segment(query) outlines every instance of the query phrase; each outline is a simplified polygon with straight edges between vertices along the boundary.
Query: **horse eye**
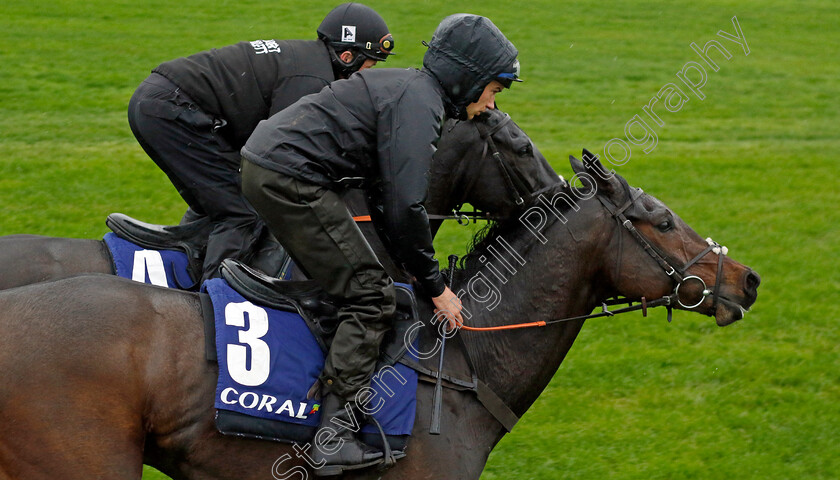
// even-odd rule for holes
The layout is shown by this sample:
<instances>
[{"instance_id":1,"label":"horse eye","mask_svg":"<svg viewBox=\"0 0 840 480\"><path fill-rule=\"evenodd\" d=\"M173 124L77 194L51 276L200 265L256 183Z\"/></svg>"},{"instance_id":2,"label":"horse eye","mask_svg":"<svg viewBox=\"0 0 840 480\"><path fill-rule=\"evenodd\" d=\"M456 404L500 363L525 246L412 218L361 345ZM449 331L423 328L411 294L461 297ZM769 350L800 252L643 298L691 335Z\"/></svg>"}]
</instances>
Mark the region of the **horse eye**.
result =
<instances>
[{"instance_id":1,"label":"horse eye","mask_svg":"<svg viewBox=\"0 0 840 480\"><path fill-rule=\"evenodd\" d=\"M531 154L532 152L532 148L530 144L518 149L520 150L516 153L521 156L526 156Z\"/></svg>"},{"instance_id":2,"label":"horse eye","mask_svg":"<svg viewBox=\"0 0 840 480\"><path fill-rule=\"evenodd\" d=\"M656 227L662 232L667 232L673 229L673 225L671 221L670 220L666 220L662 222Z\"/></svg>"}]
</instances>

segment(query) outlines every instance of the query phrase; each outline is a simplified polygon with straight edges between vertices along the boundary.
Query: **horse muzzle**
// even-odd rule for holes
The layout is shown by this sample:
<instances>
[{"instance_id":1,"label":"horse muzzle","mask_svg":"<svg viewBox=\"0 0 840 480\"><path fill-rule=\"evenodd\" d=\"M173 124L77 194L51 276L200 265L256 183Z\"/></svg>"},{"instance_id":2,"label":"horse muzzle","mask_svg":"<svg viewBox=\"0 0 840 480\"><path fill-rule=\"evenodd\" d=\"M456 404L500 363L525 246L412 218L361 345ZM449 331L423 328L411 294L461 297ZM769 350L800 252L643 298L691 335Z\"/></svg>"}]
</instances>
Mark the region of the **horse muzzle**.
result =
<instances>
[{"instance_id":1,"label":"horse muzzle","mask_svg":"<svg viewBox=\"0 0 840 480\"><path fill-rule=\"evenodd\" d=\"M739 285L741 290L737 296L726 293L722 293L718 299L715 311L713 313L715 317L717 325L723 327L731 324L743 318L757 299L757 289L761 280L759 275L751 269L746 268ZM737 297L737 300L732 298Z\"/></svg>"}]
</instances>

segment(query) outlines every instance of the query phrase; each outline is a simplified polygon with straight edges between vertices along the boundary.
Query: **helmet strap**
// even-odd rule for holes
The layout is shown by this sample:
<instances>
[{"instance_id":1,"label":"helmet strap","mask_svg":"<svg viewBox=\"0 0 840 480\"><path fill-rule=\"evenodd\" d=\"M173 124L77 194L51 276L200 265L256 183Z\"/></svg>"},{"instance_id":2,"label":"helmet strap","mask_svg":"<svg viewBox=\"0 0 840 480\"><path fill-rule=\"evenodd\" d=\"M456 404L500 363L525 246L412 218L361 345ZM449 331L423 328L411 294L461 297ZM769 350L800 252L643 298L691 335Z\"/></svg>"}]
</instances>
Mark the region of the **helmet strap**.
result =
<instances>
[{"instance_id":1,"label":"helmet strap","mask_svg":"<svg viewBox=\"0 0 840 480\"><path fill-rule=\"evenodd\" d=\"M367 58L362 53L355 49L337 45L329 45L328 48L330 55L334 73L336 79L345 79L360 69ZM350 51L353 55L353 59L350 62L346 62L340 58L340 52Z\"/></svg>"},{"instance_id":2,"label":"helmet strap","mask_svg":"<svg viewBox=\"0 0 840 480\"><path fill-rule=\"evenodd\" d=\"M464 120L468 120L468 113L466 107L464 106L455 105L446 95L444 101L444 106L445 112L447 117L451 119Z\"/></svg>"}]
</instances>

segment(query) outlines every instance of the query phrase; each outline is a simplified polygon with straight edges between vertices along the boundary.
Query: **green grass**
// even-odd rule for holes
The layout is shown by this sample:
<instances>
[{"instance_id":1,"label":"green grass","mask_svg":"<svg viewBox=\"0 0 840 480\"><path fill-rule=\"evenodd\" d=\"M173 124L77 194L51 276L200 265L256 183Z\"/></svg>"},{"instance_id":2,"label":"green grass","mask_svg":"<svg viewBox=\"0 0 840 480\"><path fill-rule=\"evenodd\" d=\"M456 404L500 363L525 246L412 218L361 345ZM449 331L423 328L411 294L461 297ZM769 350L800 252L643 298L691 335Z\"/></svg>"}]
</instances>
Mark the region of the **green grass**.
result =
<instances>
[{"instance_id":1,"label":"green grass","mask_svg":"<svg viewBox=\"0 0 840 480\"><path fill-rule=\"evenodd\" d=\"M657 110L667 125L656 128L659 145L647 155L638 146L619 173L667 203L700 233L729 246L732 257L755 268L763 277L758 301L746 320L721 330L708 318L678 312L672 325L664 322L664 313L589 322L549 387L516 428L495 448L483 478L599 479L840 478L840 276L836 265L840 257L840 180L840 107L840 11L832 0L795 2L773 1L575 2L418 2L369 3L385 17L395 36L398 55L387 63L395 67L419 66L426 41L443 15L467 10L489 16L519 46L524 82L498 98L562 175L572 174L565 158L585 147L600 153L608 139L624 136L624 125L688 62L698 58L688 45L717 38L733 55L729 61L716 56L721 71L709 71L702 102L694 97L676 114ZM260 38L309 38L332 2L166 2L6 0L0 24L0 234L24 233L101 238L107 213L121 211L150 222L170 223L178 220L185 204L132 138L124 113L134 89L159 62L213 47ZM473 229L447 225L437 243L440 252L461 251ZM720 29L732 33L731 16L736 14L751 51L748 56L735 44L714 35ZM145 479L166 478L148 469Z\"/></svg>"}]
</instances>

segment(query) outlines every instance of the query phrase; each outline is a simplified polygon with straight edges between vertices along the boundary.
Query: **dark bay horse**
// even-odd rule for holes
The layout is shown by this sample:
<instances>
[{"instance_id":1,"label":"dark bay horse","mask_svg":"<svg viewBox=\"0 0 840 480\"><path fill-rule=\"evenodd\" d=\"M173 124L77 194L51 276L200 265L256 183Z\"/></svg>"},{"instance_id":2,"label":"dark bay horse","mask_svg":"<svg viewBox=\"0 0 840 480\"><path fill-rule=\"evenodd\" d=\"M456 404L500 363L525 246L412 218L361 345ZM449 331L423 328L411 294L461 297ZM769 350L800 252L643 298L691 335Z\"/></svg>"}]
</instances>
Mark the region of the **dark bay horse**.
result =
<instances>
[{"instance_id":1,"label":"dark bay horse","mask_svg":"<svg viewBox=\"0 0 840 480\"><path fill-rule=\"evenodd\" d=\"M527 135L503 111L489 110L474 121L464 122L448 121L445 125L432 166L430 187L426 204L427 212L436 215L446 215L466 202L481 210L502 218L509 216L518 206L516 202L518 196L545 188L558 182L558 177ZM38 282L58 279L86 273L114 273L110 253L102 240L62 238L31 235L12 235L0 237L0 290ZM359 193L347 197L348 205L355 214L365 213L367 206ZM514 178L519 177L526 184L518 189L506 182L502 164L512 169ZM375 232L369 224L360 226L376 251L382 251ZM490 140L495 147L487 148ZM497 150L502 162L494 154ZM436 229L439 221L433 221Z\"/></svg>"},{"instance_id":2,"label":"dark bay horse","mask_svg":"<svg viewBox=\"0 0 840 480\"><path fill-rule=\"evenodd\" d=\"M144 285L108 275L91 275L0 291L0 478L139 479L143 462L176 479L304 479L312 476L295 446L223 436L215 431L213 403L218 366L205 360L200 294ZM582 327L583 320L553 323L548 326L501 331L470 331L465 328L497 327L522 322L554 321L587 314L611 295L652 299L669 295L679 285L681 297L708 290L691 310L713 317L722 327L740 319L757 298L758 275L705 241L658 199L629 187L621 177L608 174L598 161L572 161L573 168L588 189L558 185L528 203L524 214L494 227L466 258L454 281L454 291L462 290L467 325L457 333L474 364L474 372L520 417L548 384ZM344 477L358 479L478 479L490 452L506 431L470 392L444 389L441 436L429 435L433 387L422 382L418 388L417 418L406 456L388 471L363 471ZM419 298L422 318L431 318L431 302ZM433 340L437 333L423 327L420 340ZM677 267L669 273L663 264Z\"/></svg>"}]
</instances>

